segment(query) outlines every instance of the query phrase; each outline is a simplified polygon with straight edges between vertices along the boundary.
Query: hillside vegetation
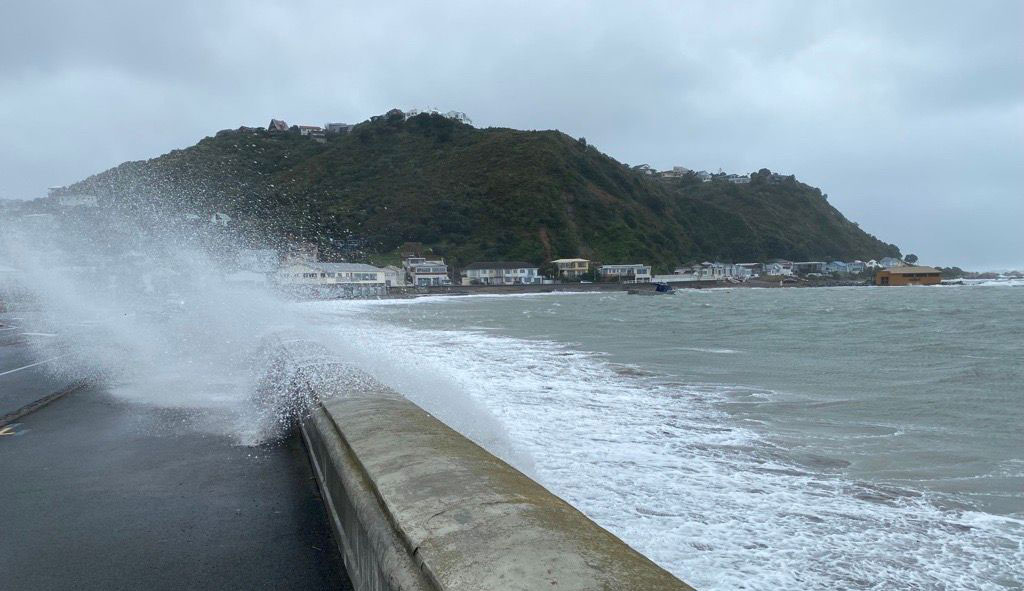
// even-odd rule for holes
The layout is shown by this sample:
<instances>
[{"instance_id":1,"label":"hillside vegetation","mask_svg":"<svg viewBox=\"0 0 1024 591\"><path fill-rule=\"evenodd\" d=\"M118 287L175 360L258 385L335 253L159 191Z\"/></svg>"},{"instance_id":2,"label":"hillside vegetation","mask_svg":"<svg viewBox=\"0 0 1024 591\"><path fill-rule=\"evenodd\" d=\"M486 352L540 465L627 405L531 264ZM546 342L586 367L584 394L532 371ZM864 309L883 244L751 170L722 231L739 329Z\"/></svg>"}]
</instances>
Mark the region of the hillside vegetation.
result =
<instances>
[{"instance_id":1,"label":"hillside vegetation","mask_svg":"<svg viewBox=\"0 0 1024 591\"><path fill-rule=\"evenodd\" d=\"M860 230L827 202L819 190L789 178L777 183L765 170L746 185L715 182L703 183L691 176L675 179L654 178L637 172L581 141L557 131L522 131L499 128L478 129L433 113L408 118L394 113L358 125L347 135L328 135L325 144L300 135L247 128L221 132L194 145L147 161L126 163L67 188L72 192L91 192L118 206L166 209L209 216L213 211L227 212L244 227L269 235L317 241L324 252L339 255L345 242L358 243L368 253L388 253L407 240L424 243L458 267L479 260L526 260L538 263L554 258L581 256L607 262L649 262L659 271L670 270L676 263L708 259L752 261L779 257L797 260L868 259L898 254L898 249Z\"/></svg>"}]
</instances>

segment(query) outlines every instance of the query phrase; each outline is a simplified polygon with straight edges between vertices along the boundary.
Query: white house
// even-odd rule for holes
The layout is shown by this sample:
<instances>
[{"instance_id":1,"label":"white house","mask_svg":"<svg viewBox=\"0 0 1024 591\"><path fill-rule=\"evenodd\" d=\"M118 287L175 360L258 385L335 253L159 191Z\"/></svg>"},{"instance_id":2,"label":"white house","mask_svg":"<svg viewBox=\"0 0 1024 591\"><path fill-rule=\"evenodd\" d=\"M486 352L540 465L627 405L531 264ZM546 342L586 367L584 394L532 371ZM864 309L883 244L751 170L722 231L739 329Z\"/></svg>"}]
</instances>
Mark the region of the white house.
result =
<instances>
[{"instance_id":1,"label":"white house","mask_svg":"<svg viewBox=\"0 0 1024 591\"><path fill-rule=\"evenodd\" d=\"M541 277L539 273L539 267L526 262L516 261L508 262L481 262L473 263L467 266L462 281L463 285L501 285L532 284L541 283Z\"/></svg>"},{"instance_id":2,"label":"white house","mask_svg":"<svg viewBox=\"0 0 1024 591\"><path fill-rule=\"evenodd\" d=\"M897 267L903 266L906 264L901 260L894 257L885 257L878 261L879 266L887 269Z\"/></svg>"},{"instance_id":3,"label":"white house","mask_svg":"<svg viewBox=\"0 0 1024 591\"><path fill-rule=\"evenodd\" d=\"M745 269L748 277L755 277L761 274L764 270L764 265L761 263L740 263L735 266L739 268Z\"/></svg>"},{"instance_id":4,"label":"white house","mask_svg":"<svg viewBox=\"0 0 1024 591\"><path fill-rule=\"evenodd\" d=\"M780 262L765 263L763 273L766 276L790 276L793 274L791 265L787 266Z\"/></svg>"},{"instance_id":5,"label":"white house","mask_svg":"<svg viewBox=\"0 0 1024 591\"><path fill-rule=\"evenodd\" d=\"M822 261L805 261L801 262L793 262L793 271L797 273L825 273L827 264Z\"/></svg>"},{"instance_id":6,"label":"white house","mask_svg":"<svg viewBox=\"0 0 1024 591\"><path fill-rule=\"evenodd\" d=\"M599 273L602 278L611 279L616 279L620 281L640 283L650 283L652 275L651 276L652 267L644 264L618 264L614 265L602 265L599 269Z\"/></svg>"},{"instance_id":7,"label":"white house","mask_svg":"<svg viewBox=\"0 0 1024 591\"><path fill-rule=\"evenodd\" d=\"M724 280L734 278L744 278L749 276L749 271L745 268L730 263L710 262L706 261L698 265L694 265L690 267L680 267L675 270L675 275L679 276L678 281L713 281ZM659 281L665 276L658 276Z\"/></svg>"},{"instance_id":8,"label":"white house","mask_svg":"<svg viewBox=\"0 0 1024 591\"><path fill-rule=\"evenodd\" d=\"M831 261L826 266L826 272L831 273L835 273L844 274L849 272L849 267L847 263L840 261Z\"/></svg>"},{"instance_id":9,"label":"white house","mask_svg":"<svg viewBox=\"0 0 1024 591\"><path fill-rule=\"evenodd\" d=\"M847 269L849 273L854 274L861 273L866 270L866 263L859 260L855 260L847 264Z\"/></svg>"},{"instance_id":10,"label":"white house","mask_svg":"<svg viewBox=\"0 0 1024 591\"><path fill-rule=\"evenodd\" d=\"M402 287L406 285L406 273L404 269L391 265L383 267L385 282L388 287Z\"/></svg>"},{"instance_id":11,"label":"white house","mask_svg":"<svg viewBox=\"0 0 1024 591\"><path fill-rule=\"evenodd\" d=\"M384 270L367 264L351 263L294 262L280 268L274 277L279 284L289 286L322 286L345 285L386 286Z\"/></svg>"}]
</instances>

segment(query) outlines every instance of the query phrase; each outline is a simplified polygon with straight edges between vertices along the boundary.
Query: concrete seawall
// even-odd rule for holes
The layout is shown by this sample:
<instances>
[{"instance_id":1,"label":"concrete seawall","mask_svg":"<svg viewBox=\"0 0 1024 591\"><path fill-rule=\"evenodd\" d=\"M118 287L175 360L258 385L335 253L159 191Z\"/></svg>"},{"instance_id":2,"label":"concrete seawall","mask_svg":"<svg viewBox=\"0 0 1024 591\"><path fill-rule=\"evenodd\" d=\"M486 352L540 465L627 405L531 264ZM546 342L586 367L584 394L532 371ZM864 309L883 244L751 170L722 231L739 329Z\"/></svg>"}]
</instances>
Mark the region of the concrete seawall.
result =
<instances>
[{"instance_id":1,"label":"concrete seawall","mask_svg":"<svg viewBox=\"0 0 1024 591\"><path fill-rule=\"evenodd\" d=\"M345 372L347 388L332 380L334 396L316 404L300 425L352 582L358 590L440 590L463 591L510 590L681 590L692 589L532 480L444 424L402 396L354 372ZM318 380L303 380L302 388L318 389Z\"/></svg>"}]
</instances>

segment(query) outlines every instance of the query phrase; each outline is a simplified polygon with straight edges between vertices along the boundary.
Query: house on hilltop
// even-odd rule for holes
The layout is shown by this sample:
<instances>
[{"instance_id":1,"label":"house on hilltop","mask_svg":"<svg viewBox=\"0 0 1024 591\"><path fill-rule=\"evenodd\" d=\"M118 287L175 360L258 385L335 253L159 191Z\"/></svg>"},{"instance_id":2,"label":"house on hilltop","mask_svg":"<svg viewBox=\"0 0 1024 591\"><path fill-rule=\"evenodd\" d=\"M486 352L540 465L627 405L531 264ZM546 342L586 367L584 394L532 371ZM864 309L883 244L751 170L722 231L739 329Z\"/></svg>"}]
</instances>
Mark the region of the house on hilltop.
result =
<instances>
[{"instance_id":1,"label":"house on hilltop","mask_svg":"<svg viewBox=\"0 0 1024 591\"><path fill-rule=\"evenodd\" d=\"M324 130L321 126L305 125L297 125L296 128L301 136L308 137L317 142L322 143L326 143L326 135Z\"/></svg>"},{"instance_id":2,"label":"house on hilltop","mask_svg":"<svg viewBox=\"0 0 1024 591\"><path fill-rule=\"evenodd\" d=\"M350 132L355 125L343 123L327 123L325 126L326 133L331 134L345 134Z\"/></svg>"},{"instance_id":3,"label":"house on hilltop","mask_svg":"<svg viewBox=\"0 0 1024 591\"><path fill-rule=\"evenodd\" d=\"M289 130L289 126L285 121L276 119L272 119L268 126L267 130L271 132L286 132Z\"/></svg>"}]
</instances>

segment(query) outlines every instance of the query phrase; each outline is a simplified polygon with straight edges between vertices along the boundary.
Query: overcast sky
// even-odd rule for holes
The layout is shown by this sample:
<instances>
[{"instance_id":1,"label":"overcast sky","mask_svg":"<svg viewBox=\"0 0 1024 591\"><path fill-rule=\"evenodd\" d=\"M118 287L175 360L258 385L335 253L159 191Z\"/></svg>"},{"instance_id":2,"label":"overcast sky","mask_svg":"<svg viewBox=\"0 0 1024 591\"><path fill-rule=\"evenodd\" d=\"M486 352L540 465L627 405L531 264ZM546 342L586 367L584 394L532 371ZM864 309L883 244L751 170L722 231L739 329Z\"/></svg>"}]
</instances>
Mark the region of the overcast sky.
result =
<instances>
[{"instance_id":1,"label":"overcast sky","mask_svg":"<svg viewBox=\"0 0 1024 591\"><path fill-rule=\"evenodd\" d=\"M226 128L265 124L274 116L292 123L358 122L392 107L466 111L476 125L563 130L630 164L746 172L768 167L820 187L841 211L865 229L932 264L984 269L1024 266L1024 2L679 2L409 2L370 7L368 2L106 0L102 2L11 0L0 6L0 113L5 139L0 144L0 199L44 196L46 186L67 184L125 161L154 157Z\"/></svg>"}]
</instances>

